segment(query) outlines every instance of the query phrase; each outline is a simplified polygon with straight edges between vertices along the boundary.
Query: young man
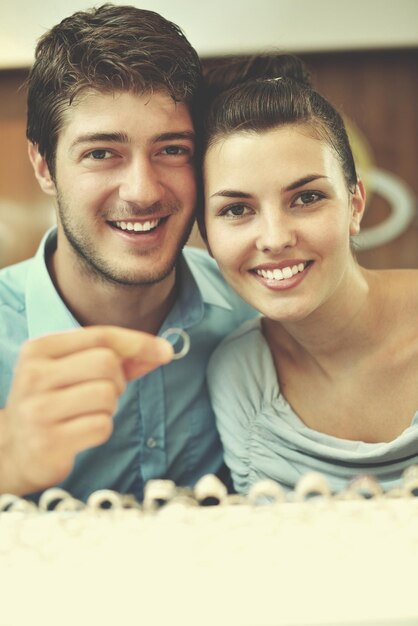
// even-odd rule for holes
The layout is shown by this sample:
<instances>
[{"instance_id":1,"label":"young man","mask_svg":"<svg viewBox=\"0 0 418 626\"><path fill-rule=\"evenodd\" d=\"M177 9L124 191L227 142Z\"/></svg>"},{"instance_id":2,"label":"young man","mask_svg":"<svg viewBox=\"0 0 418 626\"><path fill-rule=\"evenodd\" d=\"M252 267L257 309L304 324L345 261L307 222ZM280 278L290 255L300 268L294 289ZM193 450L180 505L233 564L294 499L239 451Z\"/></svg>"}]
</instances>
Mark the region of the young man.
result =
<instances>
[{"instance_id":1,"label":"young man","mask_svg":"<svg viewBox=\"0 0 418 626\"><path fill-rule=\"evenodd\" d=\"M199 57L177 27L155 13L131 7L105 5L96 10L77 13L61 22L40 40L28 83L28 123L29 155L42 190L56 199L57 228L47 233L35 258L0 271L0 408L0 491L29 495L59 483L81 500L102 487L142 496L144 482L155 477L168 477L183 485L192 485L201 475L222 470L222 452L206 390L205 373L208 357L224 335L254 313L225 286L209 256L201 250L183 249L193 224L196 198L194 116L200 78ZM183 360L171 363L172 350L166 341L153 336L173 326L185 329L191 338L191 350Z\"/></svg>"}]
</instances>

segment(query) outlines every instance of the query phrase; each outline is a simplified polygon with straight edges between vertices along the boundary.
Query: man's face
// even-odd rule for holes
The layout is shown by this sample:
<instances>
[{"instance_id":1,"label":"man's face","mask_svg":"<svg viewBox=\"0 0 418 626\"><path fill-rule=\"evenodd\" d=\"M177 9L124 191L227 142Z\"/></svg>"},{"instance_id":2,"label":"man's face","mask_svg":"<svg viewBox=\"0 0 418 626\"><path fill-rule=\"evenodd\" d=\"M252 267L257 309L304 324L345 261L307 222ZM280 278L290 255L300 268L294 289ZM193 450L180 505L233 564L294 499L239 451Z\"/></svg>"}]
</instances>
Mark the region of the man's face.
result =
<instances>
[{"instance_id":1,"label":"man's face","mask_svg":"<svg viewBox=\"0 0 418 626\"><path fill-rule=\"evenodd\" d=\"M69 261L76 258L87 271L116 283L135 285L157 283L172 273L179 254L189 235L193 223L196 192L193 158L194 148L193 124L187 105L174 102L164 91L146 95L138 95L128 92L109 94L89 92L67 110L59 136L56 150L54 194L57 198L59 243L57 254Z\"/></svg>"}]
</instances>

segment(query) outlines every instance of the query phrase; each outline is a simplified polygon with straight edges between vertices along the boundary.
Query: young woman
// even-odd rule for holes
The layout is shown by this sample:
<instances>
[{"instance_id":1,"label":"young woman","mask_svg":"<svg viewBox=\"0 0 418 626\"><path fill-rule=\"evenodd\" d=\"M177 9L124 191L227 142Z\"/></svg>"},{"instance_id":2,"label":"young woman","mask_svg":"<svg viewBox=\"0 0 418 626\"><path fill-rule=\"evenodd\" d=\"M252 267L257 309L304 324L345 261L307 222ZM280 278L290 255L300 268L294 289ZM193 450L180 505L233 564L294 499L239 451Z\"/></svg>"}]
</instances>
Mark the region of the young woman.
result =
<instances>
[{"instance_id":1,"label":"young woman","mask_svg":"<svg viewBox=\"0 0 418 626\"><path fill-rule=\"evenodd\" d=\"M340 491L356 474L373 474L385 490L396 486L406 467L418 461L418 272L414 270L369 271L359 266L352 251L350 238L358 232L365 205L365 190L357 173L343 121L331 104L311 88L300 61L289 56L260 59L233 68L230 87L214 84L219 93L208 109L204 163L205 215L199 221L210 250L228 281L247 302L260 311L261 317L245 324L224 342L214 354L209 368L208 381L218 424L236 490L245 493L256 481L270 477L291 490L306 471L322 471L333 491Z\"/></svg>"}]
</instances>

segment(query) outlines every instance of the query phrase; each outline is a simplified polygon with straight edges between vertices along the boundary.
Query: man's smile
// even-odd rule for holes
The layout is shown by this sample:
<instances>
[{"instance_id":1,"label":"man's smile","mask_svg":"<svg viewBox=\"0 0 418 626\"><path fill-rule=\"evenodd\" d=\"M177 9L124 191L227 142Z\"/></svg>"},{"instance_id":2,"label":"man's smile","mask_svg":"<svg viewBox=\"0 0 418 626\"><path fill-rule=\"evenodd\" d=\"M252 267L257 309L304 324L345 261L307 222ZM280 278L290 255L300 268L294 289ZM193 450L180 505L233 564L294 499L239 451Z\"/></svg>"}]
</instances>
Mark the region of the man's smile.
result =
<instances>
[{"instance_id":1,"label":"man's smile","mask_svg":"<svg viewBox=\"0 0 418 626\"><path fill-rule=\"evenodd\" d=\"M109 222L113 227L120 229L124 231L145 232L149 232L157 228L160 223L168 218L158 218L150 220L142 221L129 221L125 220L121 221Z\"/></svg>"}]
</instances>

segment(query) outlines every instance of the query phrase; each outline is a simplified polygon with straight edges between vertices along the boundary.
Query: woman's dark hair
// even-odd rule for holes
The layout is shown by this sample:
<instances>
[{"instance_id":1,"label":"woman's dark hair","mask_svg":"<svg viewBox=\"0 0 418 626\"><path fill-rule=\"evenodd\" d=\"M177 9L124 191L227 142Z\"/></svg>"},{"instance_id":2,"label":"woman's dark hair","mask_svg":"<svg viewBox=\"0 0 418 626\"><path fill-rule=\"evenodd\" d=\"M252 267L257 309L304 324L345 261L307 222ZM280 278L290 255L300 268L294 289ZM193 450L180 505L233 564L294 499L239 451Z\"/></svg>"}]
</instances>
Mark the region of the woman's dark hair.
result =
<instances>
[{"instance_id":1,"label":"woman's dark hair","mask_svg":"<svg viewBox=\"0 0 418 626\"><path fill-rule=\"evenodd\" d=\"M233 57L217 67L208 68L204 74L206 95L206 104L203 152L220 139L237 132L263 132L279 126L301 124L310 126L317 136L325 139L335 152L339 159L348 189L353 192L357 183L357 175L353 156L345 126L341 116L331 104L313 89L307 69L299 58L288 54L267 54L250 57ZM198 205L198 221L201 232L205 238L202 200Z\"/></svg>"},{"instance_id":2,"label":"woman's dark hair","mask_svg":"<svg viewBox=\"0 0 418 626\"><path fill-rule=\"evenodd\" d=\"M28 93L27 138L36 145L41 155L45 157L51 174L54 175L56 145L64 111L82 91L90 89L105 93L122 90L137 93L150 93L160 89L164 90L175 100L189 104L194 115L195 98L201 85L201 65L196 52L178 27L155 12L128 6L106 4L98 8L75 13L51 29L39 40L35 54L35 61L27 80Z\"/></svg>"}]
</instances>

